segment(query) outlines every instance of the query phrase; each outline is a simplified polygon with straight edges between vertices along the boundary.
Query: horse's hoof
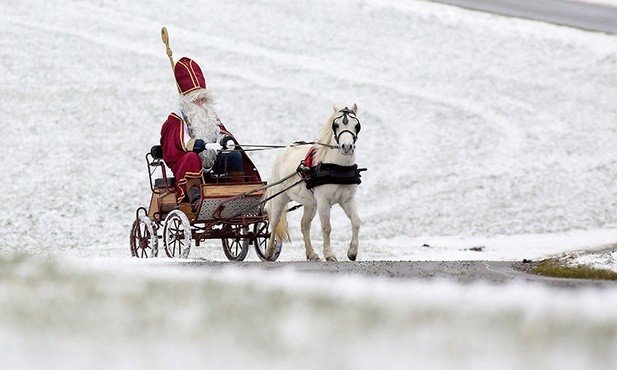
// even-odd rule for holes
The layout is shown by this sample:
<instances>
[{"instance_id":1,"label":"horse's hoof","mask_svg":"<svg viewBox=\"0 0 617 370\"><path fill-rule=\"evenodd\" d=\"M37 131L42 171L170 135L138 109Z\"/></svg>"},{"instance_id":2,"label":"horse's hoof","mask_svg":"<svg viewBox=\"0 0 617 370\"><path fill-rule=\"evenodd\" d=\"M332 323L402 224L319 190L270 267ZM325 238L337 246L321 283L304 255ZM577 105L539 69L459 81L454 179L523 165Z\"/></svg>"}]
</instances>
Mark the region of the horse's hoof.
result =
<instances>
[{"instance_id":1,"label":"horse's hoof","mask_svg":"<svg viewBox=\"0 0 617 370\"><path fill-rule=\"evenodd\" d=\"M348 253L347 255L349 260L351 261L355 261L357 257L357 255L356 254L352 254Z\"/></svg>"},{"instance_id":2,"label":"horse's hoof","mask_svg":"<svg viewBox=\"0 0 617 370\"><path fill-rule=\"evenodd\" d=\"M338 261L336 257L334 256L329 256L331 257L327 257L326 260L326 261L331 262L336 262Z\"/></svg>"},{"instance_id":3,"label":"horse's hoof","mask_svg":"<svg viewBox=\"0 0 617 370\"><path fill-rule=\"evenodd\" d=\"M307 256L307 260L312 262L321 261L320 257L316 254L315 255L308 257L310 256Z\"/></svg>"}]
</instances>

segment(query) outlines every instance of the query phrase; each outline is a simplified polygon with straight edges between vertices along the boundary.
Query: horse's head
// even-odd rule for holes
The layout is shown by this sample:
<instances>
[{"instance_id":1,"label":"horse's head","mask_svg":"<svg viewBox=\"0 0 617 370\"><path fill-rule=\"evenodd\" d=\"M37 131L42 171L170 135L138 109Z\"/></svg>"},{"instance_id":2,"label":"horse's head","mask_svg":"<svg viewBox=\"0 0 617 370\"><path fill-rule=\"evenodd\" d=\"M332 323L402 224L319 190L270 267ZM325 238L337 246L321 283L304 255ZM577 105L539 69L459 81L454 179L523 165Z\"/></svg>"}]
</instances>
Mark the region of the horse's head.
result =
<instances>
[{"instance_id":1,"label":"horse's head","mask_svg":"<svg viewBox=\"0 0 617 370\"><path fill-rule=\"evenodd\" d=\"M351 109L347 107L341 108L334 105L334 112L331 125L333 138L337 145L340 153L346 156L350 156L354 154L355 146L361 127L360 122L356 116L357 110L357 106L355 102Z\"/></svg>"}]
</instances>

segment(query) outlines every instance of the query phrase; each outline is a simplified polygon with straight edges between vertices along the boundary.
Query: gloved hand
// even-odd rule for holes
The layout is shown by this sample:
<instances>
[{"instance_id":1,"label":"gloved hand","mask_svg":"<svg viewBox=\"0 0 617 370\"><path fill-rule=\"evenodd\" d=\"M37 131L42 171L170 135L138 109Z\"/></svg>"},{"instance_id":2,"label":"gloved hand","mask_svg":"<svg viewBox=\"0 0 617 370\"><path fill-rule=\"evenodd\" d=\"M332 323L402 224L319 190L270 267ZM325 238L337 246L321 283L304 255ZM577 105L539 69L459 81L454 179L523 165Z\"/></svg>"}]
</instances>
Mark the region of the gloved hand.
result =
<instances>
[{"instance_id":1,"label":"gloved hand","mask_svg":"<svg viewBox=\"0 0 617 370\"><path fill-rule=\"evenodd\" d=\"M192 151L198 153L200 153L206 149L206 146L205 142L201 139L195 139L193 143Z\"/></svg>"},{"instance_id":2,"label":"gloved hand","mask_svg":"<svg viewBox=\"0 0 617 370\"><path fill-rule=\"evenodd\" d=\"M220 140L220 144L224 149L233 150L235 147L235 142L233 138L233 137L226 135L227 136L223 136Z\"/></svg>"},{"instance_id":3,"label":"gloved hand","mask_svg":"<svg viewBox=\"0 0 617 370\"><path fill-rule=\"evenodd\" d=\"M189 142L189 150L192 150L193 152L200 153L204 151L205 150L213 150L218 151L224 148L218 143L206 143L201 139L196 139Z\"/></svg>"}]
</instances>

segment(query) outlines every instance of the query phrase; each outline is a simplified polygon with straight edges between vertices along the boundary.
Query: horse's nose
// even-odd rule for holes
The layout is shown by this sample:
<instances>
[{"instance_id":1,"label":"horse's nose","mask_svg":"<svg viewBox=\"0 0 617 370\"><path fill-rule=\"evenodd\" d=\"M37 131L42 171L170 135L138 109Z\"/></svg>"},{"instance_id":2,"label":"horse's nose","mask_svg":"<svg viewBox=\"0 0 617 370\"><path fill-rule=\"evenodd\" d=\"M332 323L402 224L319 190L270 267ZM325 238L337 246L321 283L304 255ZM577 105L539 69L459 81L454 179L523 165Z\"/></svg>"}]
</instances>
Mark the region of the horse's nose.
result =
<instances>
[{"instance_id":1,"label":"horse's nose","mask_svg":"<svg viewBox=\"0 0 617 370\"><path fill-rule=\"evenodd\" d=\"M343 153L348 155L353 154L355 148L355 144L353 144L345 143L341 145L341 148Z\"/></svg>"}]
</instances>

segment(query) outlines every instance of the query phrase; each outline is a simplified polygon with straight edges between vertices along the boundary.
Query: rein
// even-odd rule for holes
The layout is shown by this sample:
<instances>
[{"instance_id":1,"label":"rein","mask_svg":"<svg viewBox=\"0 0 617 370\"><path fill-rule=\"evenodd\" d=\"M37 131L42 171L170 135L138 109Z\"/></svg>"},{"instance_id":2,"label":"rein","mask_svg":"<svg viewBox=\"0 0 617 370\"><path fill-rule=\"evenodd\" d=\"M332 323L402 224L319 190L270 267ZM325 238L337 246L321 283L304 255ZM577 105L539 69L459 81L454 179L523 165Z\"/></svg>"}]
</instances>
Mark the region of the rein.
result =
<instances>
[{"instance_id":1,"label":"rein","mask_svg":"<svg viewBox=\"0 0 617 370\"><path fill-rule=\"evenodd\" d=\"M304 141L297 141L290 145L272 145L250 144L246 144L238 145L243 148L245 147L249 149L237 149L245 152L256 151L260 151L274 149L279 149L289 147L301 146L306 145L319 145L327 147L331 149L337 149L340 147L337 145L332 145L319 142L315 141L308 142Z\"/></svg>"},{"instance_id":2,"label":"rein","mask_svg":"<svg viewBox=\"0 0 617 370\"><path fill-rule=\"evenodd\" d=\"M361 129L361 125L359 119L356 117L355 112L347 107L346 107L336 112L341 114L340 116L336 117L332 120L332 131L337 145L332 145L316 141L297 141L290 145L247 144L238 145L241 149L237 149L245 152L256 151L260 151L274 149L307 145L318 145L330 148L331 149L339 149L340 147L339 141L340 137L343 133L348 133L352 136L354 145L358 138L358 135ZM342 124L344 125L344 129L337 133L340 124L336 121L342 119ZM348 129L351 120L355 121L354 127L355 131Z\"/></svg>"}]
</instances>

